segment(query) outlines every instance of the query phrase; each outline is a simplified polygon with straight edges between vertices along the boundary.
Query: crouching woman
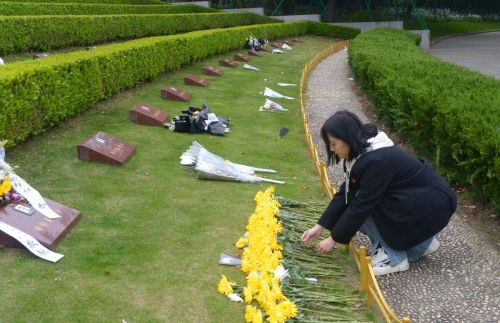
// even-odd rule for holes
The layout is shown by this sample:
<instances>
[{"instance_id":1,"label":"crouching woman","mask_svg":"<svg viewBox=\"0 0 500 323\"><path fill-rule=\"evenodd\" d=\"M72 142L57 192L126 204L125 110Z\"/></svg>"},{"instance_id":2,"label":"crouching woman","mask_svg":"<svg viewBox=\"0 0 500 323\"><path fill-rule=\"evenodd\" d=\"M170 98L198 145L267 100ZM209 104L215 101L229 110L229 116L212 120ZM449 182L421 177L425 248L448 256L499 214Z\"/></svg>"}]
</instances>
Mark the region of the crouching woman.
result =
<instances>
[{"instance_id":1,"label":"crouching woman","mask_svg":"<svg viewBox=\"0 0 500 323\"><path fill-rule=\"evenodd\" d=\"M410 263L439 249L439 243L435 237L448 223L457 206L456 198L448 183L436 174L432 168L423 160L416 158L402 149L395 146L385 133L379 132L374 124L363 124L355 114L347 111L341 111L336 113L325 122L321 131L328 155L329 164L343 162L345 180L314 227L304 232L301 238L303 243L309 244L314 240L326 229L331 232L330 236L318 244L316 248L318 252L323 253L330 251L336 243L348 244L358 230L367 235L372 243L372 264L375 275L382 275L407 270Z\"/></svg>"}]
</instances>

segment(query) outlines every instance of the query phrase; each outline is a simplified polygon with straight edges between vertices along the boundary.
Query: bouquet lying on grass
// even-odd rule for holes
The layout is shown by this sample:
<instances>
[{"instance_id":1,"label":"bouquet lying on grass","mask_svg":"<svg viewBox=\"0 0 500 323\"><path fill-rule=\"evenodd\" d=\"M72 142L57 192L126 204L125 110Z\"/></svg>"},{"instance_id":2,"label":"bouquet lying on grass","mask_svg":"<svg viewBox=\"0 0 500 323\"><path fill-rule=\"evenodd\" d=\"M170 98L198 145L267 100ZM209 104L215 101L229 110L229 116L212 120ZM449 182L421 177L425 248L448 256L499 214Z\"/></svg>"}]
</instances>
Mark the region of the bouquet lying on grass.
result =
<instances>
[{"instance_id":1,"label":"bouquet lying on grass","mask_svg":"<svg viewBox=\"0 0 500 323\"><path fill-rule=\"evenodd\" d=\"M181 155L181 165L194 167L197 177L201 179L206 179L230 181L236 181L250 183L272 182L278 184L283 184L285 182L256 176L255 173L276 173L276 170L258 168L234 163L224 159L221 157L212 153L206 149L196 141L193 141L192 145Z\"/></svg>"},{"instance_id":2,"label":"bouquet lying on grass","mask_svg":"<svg viewBox=\"0 0 500 323\"><path fill-rule=\"evenodd\" d=\"M356 306L359 302L359 297L345 296L346 292L337 281L344 275L336 262L342 261L339 255L319 255L310 247L302 246L299 241L301 233L314 225L321 209L313 205L274 197L272 187L263 192L258 192L255 198L257 208L248 220L247 233L236 242L236 247L242 249L242 261L241 270L246 274L246 286L242 287L222 276L218 286L219 293L226 295L233 301L242 301L246 302L245 321L256 323L266 320L272 323L296 321L303 322L351 322L355 320Z\"/></svg>"}]
</instances>

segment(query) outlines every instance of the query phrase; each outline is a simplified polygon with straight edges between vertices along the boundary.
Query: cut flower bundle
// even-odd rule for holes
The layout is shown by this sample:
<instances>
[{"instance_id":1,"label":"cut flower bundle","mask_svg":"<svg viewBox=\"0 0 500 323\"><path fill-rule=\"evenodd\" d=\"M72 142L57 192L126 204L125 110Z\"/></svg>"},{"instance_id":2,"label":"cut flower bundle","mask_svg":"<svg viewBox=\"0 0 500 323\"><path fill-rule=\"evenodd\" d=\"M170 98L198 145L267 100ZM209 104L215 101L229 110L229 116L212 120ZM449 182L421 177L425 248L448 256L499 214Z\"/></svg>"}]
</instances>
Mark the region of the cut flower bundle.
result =
<instances>
[{"instance_id":1,"label":"cut flower bundle","mask_svg":"<svg viewBox=\"0 0 500 323\"><path fill-rule=\"evenodd\" d=\"M311 248L300 245L300 234L317 220L319 208L283 198L276 198L273 194L275 188L272 187L263 192L258 192L255 197L256 209L249 219L246 234L235 243L236 247L242 249L242 261L241 270L246 274L246 286L242 287L222 276L218 286L219 293L226 295L233 301L244 300L246 304L245 321L254 323L266 320L272 323L296 321L305 322L339 322L356 320L353 316L354 304L359 302L358 297L345 296L346 291L338 287L338 280L343 274L334 262L339 257L334 255L318 255Z\"/></svg>"}]
</instances>

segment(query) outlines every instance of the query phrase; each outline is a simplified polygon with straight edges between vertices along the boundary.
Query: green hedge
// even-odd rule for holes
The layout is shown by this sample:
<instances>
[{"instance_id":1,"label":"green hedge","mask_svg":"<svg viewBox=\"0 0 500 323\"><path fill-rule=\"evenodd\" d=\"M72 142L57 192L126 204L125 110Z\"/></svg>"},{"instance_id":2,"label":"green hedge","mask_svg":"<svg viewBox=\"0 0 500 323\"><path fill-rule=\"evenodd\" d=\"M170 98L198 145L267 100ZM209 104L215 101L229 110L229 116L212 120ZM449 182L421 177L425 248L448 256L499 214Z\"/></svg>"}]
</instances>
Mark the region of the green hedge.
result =
<instances>
[{"instance_id":1,"label":"green hedge","mask_svg":"<svg viewBox=\"0 0 500 323\"><path fill-rule=\"evenodd\" d=\"M317 22L312 22L312 20L309 24L309 29L312 34L324 36L329 37L333 37L339 39L352 39L356 37L360 33L360 29L356 28L329 25L329 24Z\"/></svg>"},{"instance_id":2,"label":"green hedge","mask_svg":"<svg viewBox=\"0 0 500 323\"><path fill-rule=\"evenodd\" d=\"M145 38L122 43L101 46L94 50L60 54L37 60L21 62L0 66L0 138L10 139L14 144L22 141L30 136L38 134L58 124L63 120L78 113L123 90L152 79L164 72L178 69L182 66L212 55L243 47L249 34L259 37L266 35L270 39L314 33L311 23L303 22L269 24L197 31L185 34Z\"/></svg>"},{"instance_id":3,"label":"green hedge","mask_svg":"<svg viewBox=\"0 0 500 323\"><path fill-rule=\"evenodd\" d=\"M250 13L204 13L200 14L150 15L85 16L38 16L16 17L0 17L0 54L4 54L24 51L45 50L75 46L82 46L101 43L115 40L132 39L152 36L173 34L197 30L232 27L236 26L269 23L278 21L263 16Z\"/></svg>"},{"instance_id":4,"label":"green hedge","mask_svg":"<svg viewBox=\"0 0 500 323\"><path fill-rule=\"evenodd\" d=\"M360 85L365 88L374 100L378 114L385 120L387 124L415 147L419 152L431 159L439 169L449 180L462 185L470 185L470 191L490 202L497 212L500 208L500 80L445 62L426 53L418 47L419 37L409 32L386 29L378 29L363 34L352 41L348 51L350 64Z\"/></svg>"},{"instance_id":5,"label":"green hedge","mask_svg":"<svg viewBox=\"0 0 500 323\"><path fill-rule=\"evenodd\" d=\"M103 15L126 14L164 14L187 13L198 13L217 12L220 10L194 5L128 5L106 4L63 3L34 3L12 2L0 2L0 16L21 16L60 15Z\"/></svg>"},{"instance_id":6,"label":"green hedge","mask_svg":"<svg viewBox=\"0 0 500 323\"><path fill-rule=\"evenodd\" d=\"M99 4L103 3L108 4L117 4L138 5L157 4L161 4L164 2L160 0L11 0L3 1L5 0L0 0L0 2L8 2L31 3L55 4L60 3L80 3Z\"/></svg>"}]
</instances>

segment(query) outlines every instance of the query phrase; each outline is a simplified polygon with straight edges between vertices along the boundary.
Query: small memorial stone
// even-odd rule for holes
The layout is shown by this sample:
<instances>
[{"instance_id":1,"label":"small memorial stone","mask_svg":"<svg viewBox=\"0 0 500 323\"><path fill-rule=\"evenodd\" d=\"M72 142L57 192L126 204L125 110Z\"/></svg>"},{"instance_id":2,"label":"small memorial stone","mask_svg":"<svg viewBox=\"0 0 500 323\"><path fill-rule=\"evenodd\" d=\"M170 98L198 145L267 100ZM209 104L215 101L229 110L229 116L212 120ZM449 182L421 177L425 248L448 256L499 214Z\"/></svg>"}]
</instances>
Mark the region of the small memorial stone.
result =
<instances>
[{"instance_id":1,"label":"small memorial stone","mask_svg":"<svg viewBox=\"0 0 500 323\"><path fill-rule=\"evenodd\" d=\"M207 66L203 68L203 74L211 76L221 76L224 74L221 71L211 66Z\"/></svg>"},{"instance_id":2,"label":"small memorial stone","mask_svg":"<svg viewBox=\"0 0 500 323\"><path fill-rule=\"evenodd\" d=\"M103 132L99 131L93 134L77 145L78 159L85 161L94 161L102 163L117 165L122 165L127 161L135 154L136 148L135 146L118 138L112 136Z\"/></svg>"},{"instance_id":3,"label":"small memorial stone","mask_svg":"<svg viewBox=\"0 0 500 323\"><path fill-rule=\"evenodd\" d=\"M250 61L249 57L246 56L241 54L236 54L235 53L234 58L237 61L244 62L248 62Z\"/></svg>"},{"instance_id":4,"label":"small memorial stone","mask_svg":"<svg viewBox=\"0 0 500 323\"><path fill-rule=\"evenodd\" d=\"M237 65L237 64L227 59L224 59L219 61L219 65L227 67L235 68Z\"/></svg>"},{"instance_id":5,"label":"small memorial stone","mask_svg":"<svg viewBox=\"0 0 500 323\"><path fill-rule=\"evenodd\" d=\"M37 211L28 204L24 203L13 202L1 207L0 208L0 221L1 221L31 236L36 239L47 248L53 249L58 243L71 229L77 223L81 216L80 212L76 210L56 202L46 198L45 200L52 210L62 217L52 219L45 216ZM0 245L7 248L25 248L22 244L10 236L0 231Z\"/></svg>"},{"instance_id":6,"label":"small memorial stone","mask_svg":"<svg viewBox=\"0 0 500 323\"><path fill-rule=\"evenodd\" d=\"M164 126L165 123L169 121L169 116L167 112L160 110L150 106L143 103L139 103L141 104L136 105L133 109L129 110L131 122L142 125L153 126Z\"/></svg>"},{"instance_id":7,"label":"small memorial stone","mask_svg":"<svg viewBox=\"0 0 500 323\"><path fill-rule=\"evenodd\" d=\"M186 102L190 100L192 98L192 94L186 91L180 89L173 86L167 86L161 90L161 97L165 99L176 101Z\"/></svg>"},{"instance_id":8,"label":"small memorial stone","mask_svg":"<svg viewBox=\"0 0 500 323\"><path fill-rule=\"evenodd\" d=\"M205 87L208 86L208 81L205 80L198 76L192 74L188 74L184 79L184 83L187 85L197 86L201 86Z\"/></svg>"}]
</instances>

